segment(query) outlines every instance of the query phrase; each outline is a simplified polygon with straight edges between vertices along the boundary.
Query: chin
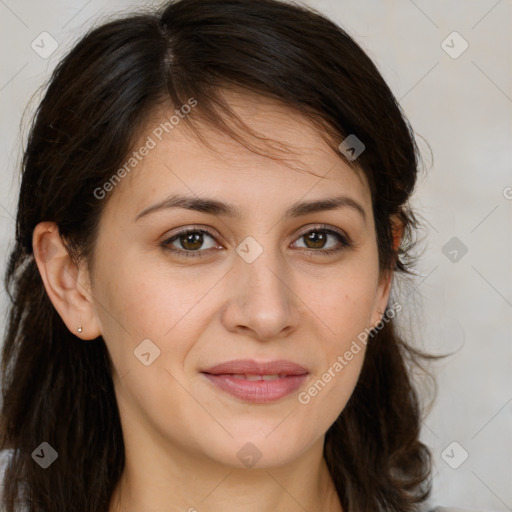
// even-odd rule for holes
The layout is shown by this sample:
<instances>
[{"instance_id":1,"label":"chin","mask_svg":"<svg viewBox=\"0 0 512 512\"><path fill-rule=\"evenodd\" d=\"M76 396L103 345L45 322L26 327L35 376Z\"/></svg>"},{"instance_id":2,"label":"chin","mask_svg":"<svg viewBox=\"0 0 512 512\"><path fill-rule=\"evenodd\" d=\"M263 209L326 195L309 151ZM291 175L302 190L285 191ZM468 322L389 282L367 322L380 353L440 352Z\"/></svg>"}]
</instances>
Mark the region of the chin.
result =
<instances>
[{"instance_id":1,"label":"chin","mask_svg":"<svg viewBox=\"0 0 512 512\"><path fill-rule=\"evenodd\" d=\"M253 436L247 435L239 438L231 439L226 443L222 443L218 445L219 453L212 453L211 457L219 463L236 468L259 469L265 469L284 466L291 463L305 451L307 447L301 445L291 437L286 437L287 442L284 444L282 435L275 435L274 439L270 439L273 434L268 437L264 435L257 435Z\"/></svg>"}]
</instances>

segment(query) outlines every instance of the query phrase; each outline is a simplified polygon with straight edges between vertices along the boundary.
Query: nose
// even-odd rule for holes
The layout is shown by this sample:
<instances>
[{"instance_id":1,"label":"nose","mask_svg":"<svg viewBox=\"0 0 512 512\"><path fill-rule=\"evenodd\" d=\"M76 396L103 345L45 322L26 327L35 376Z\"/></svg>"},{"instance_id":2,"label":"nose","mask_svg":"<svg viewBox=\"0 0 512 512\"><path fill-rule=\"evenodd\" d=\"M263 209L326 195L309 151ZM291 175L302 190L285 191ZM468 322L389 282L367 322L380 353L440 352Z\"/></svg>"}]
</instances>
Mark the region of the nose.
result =
<instances>
[{"instance_id":1,"label":"nose","mask_svg":"<svg viewBox=\"0 0 512 512\"><path fill-rule=\"evenodd\" d=\"M237 257L234 264L236 268L230 273L230 281L228 285L230 293L222 315L222 320L226 328L231 332L239 332L260 340L268 340L286 337L296 329L300 316L299 307L301 303L291 281L291 272L284 262L275 251L265 250L250 264L241 257Z\"/></svg>"}]
</instances>

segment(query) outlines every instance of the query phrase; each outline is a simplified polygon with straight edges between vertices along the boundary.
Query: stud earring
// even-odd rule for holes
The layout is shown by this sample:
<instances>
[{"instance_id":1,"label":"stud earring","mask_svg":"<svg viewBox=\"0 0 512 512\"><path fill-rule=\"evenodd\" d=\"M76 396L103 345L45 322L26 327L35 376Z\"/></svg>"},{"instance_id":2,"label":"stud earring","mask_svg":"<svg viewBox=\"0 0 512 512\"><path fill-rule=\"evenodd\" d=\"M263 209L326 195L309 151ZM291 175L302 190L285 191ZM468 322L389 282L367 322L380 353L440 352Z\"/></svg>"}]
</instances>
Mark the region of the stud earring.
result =
<instances>
[{"instance_id":1,"label":"stud earring","mask_svg":"<svg viewBox=\"0 0 512 512\"><path fill-rule=\"evenodd\" d=\"M82 330L82 326L80 326L77 328L77 332L80 333L81 333L83 329Z\"/></svg>"}]
</instances>

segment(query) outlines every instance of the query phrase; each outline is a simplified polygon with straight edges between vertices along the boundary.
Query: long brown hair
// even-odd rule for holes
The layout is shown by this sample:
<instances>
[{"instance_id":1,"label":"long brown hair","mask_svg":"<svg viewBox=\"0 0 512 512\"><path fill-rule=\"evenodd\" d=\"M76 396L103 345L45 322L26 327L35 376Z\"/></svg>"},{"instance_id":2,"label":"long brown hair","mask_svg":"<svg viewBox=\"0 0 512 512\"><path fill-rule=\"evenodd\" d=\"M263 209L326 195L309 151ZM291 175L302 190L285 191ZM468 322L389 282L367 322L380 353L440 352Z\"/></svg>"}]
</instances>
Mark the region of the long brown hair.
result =
<instances>
[{"instance_id":1,"label":"long brown hair","mask_svg":"<svg viewBox=\"0 0 512 512\"><path fill-rule=\"evenodd\" d=\"M235 117L221 95L224 88L234 87L283 102L318 125L334 150L367 177L371 192L381 270L412 275L414 234L419 222L408 205L417 178L419 155L412 130L392 93L368 56L342 28L310 9L275 0L177 0L154 12L139 13L100 25L83 37L57 66L33 120L23 160L15 242L5 276L11 302L3 349L0 448L14 449L6 471L2 502L5 512L14 512L18 503L35 512L106 512L124 466L124 444L112 379L110 358L102 337L85 344L68 330L47 296L33 257L32 232L40 221L54 221L75 260L92 257L100 215L107 200L93 193L118 171L150 113L166 102L178 107L193 97L198 103L186 122L212 124L240 141L241 125L226 123ZM414 511L429 494L430 453L420 441L421 410L408 365L422 356L396 333L393 318L370 337L360 378L348 404L327 433L323 452L345 512ZM41 442L47 442L58 451L58 462L43 471L30 456ZM355 162L345 157L336 146L352 133L366 146ZM399 248L393 246L392 215L397 215L406 227Z\"/></svg>"}]
</instances>

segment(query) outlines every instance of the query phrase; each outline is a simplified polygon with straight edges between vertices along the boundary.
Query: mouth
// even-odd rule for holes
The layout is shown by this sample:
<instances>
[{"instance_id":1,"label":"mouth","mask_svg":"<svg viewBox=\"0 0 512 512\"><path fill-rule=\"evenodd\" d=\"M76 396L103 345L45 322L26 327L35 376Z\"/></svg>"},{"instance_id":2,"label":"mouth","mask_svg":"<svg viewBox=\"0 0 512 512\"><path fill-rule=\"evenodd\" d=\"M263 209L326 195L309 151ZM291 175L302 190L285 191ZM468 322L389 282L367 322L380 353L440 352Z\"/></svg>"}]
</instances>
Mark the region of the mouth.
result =
<instances>
[{"instance_id":1,"label":"mouth","mask_svg":"<svg viewBox=\"0 0 512 512\"><path fill-rule=\"evenodd\" d=\"M281 378L285 378L291 375L283 374L264 375L254 374L221 374L219 375L230 376L235 379L253 381L257 381L261 380L266 381L273 381Z\"/></svg>"},{"instance_id":2,"label":"mouth","mask_svg":"<svg viewBox=\"0 0 512 512\"><path fill-rule=\"evenodd\" d=\"M263 363L258 363L252 360L236 360L220 364L201 372L211 384L220 390L246 402L257 403L269 403L277 401L289 395L298 389L305 381L309 373L303 366L290 361L280 360Z\"/></svg>"}]
</instances>

